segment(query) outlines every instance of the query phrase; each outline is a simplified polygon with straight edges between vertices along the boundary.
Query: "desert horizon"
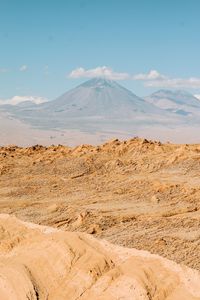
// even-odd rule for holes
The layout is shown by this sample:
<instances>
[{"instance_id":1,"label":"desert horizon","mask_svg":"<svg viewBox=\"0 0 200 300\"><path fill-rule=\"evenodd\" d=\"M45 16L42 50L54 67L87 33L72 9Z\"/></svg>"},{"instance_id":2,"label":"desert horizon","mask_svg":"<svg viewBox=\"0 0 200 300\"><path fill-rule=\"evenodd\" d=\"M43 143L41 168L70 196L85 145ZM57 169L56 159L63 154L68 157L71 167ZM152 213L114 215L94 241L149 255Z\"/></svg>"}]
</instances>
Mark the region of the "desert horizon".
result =
<instances>
[{"instance_id":1,"label":"desert horizon","mask_svg":"<svg viewBox=\"0 0 200 300\"><path fill-rule=\"evenodd\" d=\"M200 1L172 0L117 0L50 0L10 0L0 2L0 235L0 300L200 300L200 79L199 53Z\"/></svg>"}]
</instances>

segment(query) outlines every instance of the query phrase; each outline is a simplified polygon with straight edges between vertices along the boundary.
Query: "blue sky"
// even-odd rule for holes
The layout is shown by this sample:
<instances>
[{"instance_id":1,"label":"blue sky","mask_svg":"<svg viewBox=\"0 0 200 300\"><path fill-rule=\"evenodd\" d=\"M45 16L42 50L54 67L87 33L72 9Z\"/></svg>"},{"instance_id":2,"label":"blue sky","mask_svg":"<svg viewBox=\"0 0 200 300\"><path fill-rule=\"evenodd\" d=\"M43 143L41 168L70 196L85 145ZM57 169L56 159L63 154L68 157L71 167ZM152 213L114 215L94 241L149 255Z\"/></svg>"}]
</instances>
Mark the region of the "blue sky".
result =
<instances>
[{"instance_id":1,"label":"blue sky","mask_svg":"<svg viewBox=\"0 0 200 300\"><path fill-rule=\"evenodd\" d=\"M127 75L117 78L124 79L119 82L130 89L138 95L143 96L163 87L172 88L184 88L200 95L200 20L199 16L200 10L200 0L194 0L46 0L9 0L5 1L0 0L0 99L26 95L46 97L52 99L89 78L105 71L111 79L122 73ZM75 76L67 77L76 68L83 68L75 72Z\"/></svg>"}]
</instances>

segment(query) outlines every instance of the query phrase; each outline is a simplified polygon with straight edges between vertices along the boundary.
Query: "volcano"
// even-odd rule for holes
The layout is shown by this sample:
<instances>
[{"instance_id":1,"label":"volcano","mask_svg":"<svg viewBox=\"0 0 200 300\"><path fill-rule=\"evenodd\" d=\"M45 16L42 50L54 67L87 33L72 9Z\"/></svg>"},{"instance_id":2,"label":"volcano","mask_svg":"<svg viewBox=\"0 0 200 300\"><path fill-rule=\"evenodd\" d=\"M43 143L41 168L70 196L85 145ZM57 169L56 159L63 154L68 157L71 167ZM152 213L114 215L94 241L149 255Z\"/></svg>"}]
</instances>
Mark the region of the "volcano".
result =
<instances>
[{"instance_id":1,"label":"volcano","mask_svg":"<svg viewBox=\"0 0 200 300\"><path fill-rule=\"evenodd\" d=\"M119 84L115 81L109 80L102 78L96 78L90 80L67 92L61 96L54 100L44 104L40 106L45 112L52 113L65 116L70 118L73 117L86 117L117 118L134 118L138 114L158 114L160 110L153 105L147 102Z\"/></svg>"},{"instance_id":2,"label":"volcano","mask_svg":"<svg viewBox=\"0 0 200 300\"><path fill-rule=\"evenodd\" d=\"M66 143L74 144L74 137L70 138L70 143L67 138L73 132L83 135L91 135L101 142L113 137L122 138L128 138L134 136L138 136L156 139L177 141L182 142L185 138L187 129L191 132L191 127L195 127L193 131L196 139L197 126L200 118L192 117L189 110L183 110L183 105L180 103L180 109L165 109L156 102L149 99L142 99L129 90L114 81L103 78L94 78L68 91L56 99L37 105L26 105L6 106L6 110L12 117L17 119L37 130L43 130L54 131L53 137L59 135L66 134ZM198 105L200 102L196 99L194 104ZM49 139L53 135L49 135ZM193 108L194 110L198 107Z\"/></svg>"}]
</instances>

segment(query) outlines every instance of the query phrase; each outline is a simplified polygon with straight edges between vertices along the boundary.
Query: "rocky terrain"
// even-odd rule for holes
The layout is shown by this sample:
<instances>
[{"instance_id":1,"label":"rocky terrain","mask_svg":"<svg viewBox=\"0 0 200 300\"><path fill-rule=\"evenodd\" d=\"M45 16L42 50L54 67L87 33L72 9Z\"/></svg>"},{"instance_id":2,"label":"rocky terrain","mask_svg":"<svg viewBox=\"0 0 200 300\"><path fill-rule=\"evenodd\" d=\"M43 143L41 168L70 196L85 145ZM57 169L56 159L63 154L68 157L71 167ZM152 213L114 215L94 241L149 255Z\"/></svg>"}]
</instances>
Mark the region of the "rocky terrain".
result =
<instances>
[{"instance_id":1,"label":"rocky terrain","mask_svg":"<svg viewBox=\"0 0 200 300\"><path fill-rule=\"evenodd\" d=\"M0 147L0 213L14 215L21 220L49 226L69 231L85 232L118 245L150 251L189 267L200 270L200 261L199 257L200 249L200 181L199 177L200 167L200 145L182 145L166 144L135 138L128 141L114 140L99 146L82 145L74 148L59 146L42 147L38 145L26 148L21 148L16 146Z\"/></svg>"},{"instance_id":2,"label":"rocky terrain","mask_svg":"<svg viewBox=\"0 0 200 300\"><path fill-rule=\"evenodd\" d=\"M62 300L66 299L70 300L81 299L85 300L94 299L100 300L131 299L141 300L154 299L161 300L165 299L170 300L191 300L200 299L200 292L199 288L200 274L196 271L185 267L181 267L171 261L160 257L156 255L152 255L147 252L115 246L109 243L104 240L98 241L91 236L83 233L72 233L20 221L15 218L8 215L0 215L0 236L1 240L0 247L0 300L20 300L24 299L35 300L39 299Z\"/></svg>"}]
</instances>

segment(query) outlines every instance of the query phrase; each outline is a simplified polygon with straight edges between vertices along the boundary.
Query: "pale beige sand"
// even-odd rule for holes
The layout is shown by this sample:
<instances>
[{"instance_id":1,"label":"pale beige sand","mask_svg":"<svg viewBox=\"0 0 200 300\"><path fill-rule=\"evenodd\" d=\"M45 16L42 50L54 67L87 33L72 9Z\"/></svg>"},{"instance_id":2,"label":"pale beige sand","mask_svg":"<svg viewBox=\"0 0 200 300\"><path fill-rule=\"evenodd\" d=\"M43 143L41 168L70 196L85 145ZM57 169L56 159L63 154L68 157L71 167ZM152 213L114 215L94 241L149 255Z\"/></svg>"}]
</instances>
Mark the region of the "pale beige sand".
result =
<instances>
[{"instance_id":1,"label":"pale beige sand","mask_svg":"<svg viewBox=\"0 0 200 300\"><path fill-rule=\"evenodd\" d=\"M143 126L139 127L136 125L131 128L121 129L110 126L110 130L102 124L101 130L90 132L84 130L72 129L74 127L62 129L48 130L41 129L38 127L34 127L27 123L21 121L12 116L11 114L0 111L0 145L2 146L10 144L15 144L19 146L30 146L36 144L48 145L57 144L72 146L76 146L82 144L99 144L113 138L126 139L130 138L134 136L147 137L153 139L158 139L165 142L170 141L176 143L200 143L199 132L199 126L193 126L185 125L172 128L165 126Z\"/></svg>"},{"instance_id":2,"label":"pale beige sand","mask_svg":"<svg viewBox=\"0 0 200 300\"><path fill-rule=\"evenodd\" d=\"M20 221L16 218L5 214L0 216L0 300L7 300L41 299L56 300L60 300L64 299L71 300L81 299L88 300L111 300L115 299L134 300L145 300L149 299L160 300L164 299L171 300L181 300L200 299L200 274L196 271L186 267L182 267L173 262L147 252L115 246L103 240L99 241L91 236L83 233L72 233Z\"/></svg>"},{"instance_id":3,"label":"pale beige sand","mask_svg":"<svg viewBox=\"0 0 200 300\"><path fill-rule=\"evenodd\" d=\"M80 143L98 143L101 139L101 134L92 134L81 132L77 130L44 130L37 128L31 126L16 119L10 115L5 113L0 113L0 144L1 146L10 144L14 144L20 146L28 146L38 144L46 145L59 144L72 145L76 145ZM108 136L110 135L105 135L104 139Z\"/></svg>"}]
</instances>

